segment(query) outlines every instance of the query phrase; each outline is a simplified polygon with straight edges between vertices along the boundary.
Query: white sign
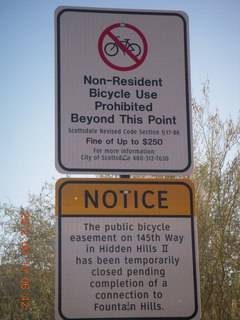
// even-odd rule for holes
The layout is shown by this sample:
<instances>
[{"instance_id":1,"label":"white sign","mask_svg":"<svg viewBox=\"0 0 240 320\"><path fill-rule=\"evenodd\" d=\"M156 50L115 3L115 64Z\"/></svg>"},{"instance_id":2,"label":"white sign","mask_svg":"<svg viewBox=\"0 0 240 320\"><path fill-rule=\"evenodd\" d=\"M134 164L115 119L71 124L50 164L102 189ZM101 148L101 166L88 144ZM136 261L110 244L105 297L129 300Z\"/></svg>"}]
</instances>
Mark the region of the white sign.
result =
<instances>
[{"instance_id":1,"label":"white sign","mask_svg":"<svg viewBox=\"0 0 240 320\"><path fill-rule=\"evenodd\" d=\"M73 172L135 174L143 173L177 175L191 174L192 169L192 149L191 114L188 39L188 18L185 13L172 11L155 11L100 9L60 7L55 14L56 40L56 165L59 172L66 173Z\"/></svg>"},{"instance_id":2,"label":"white sign","mask_svg":"<svg viewBox=\"0 0 240 320\"><path fill-rule=\"evenodd\" d=\"M171 180L99 179L95 180L67 179L60 179L57 184L56 194L57 198L57 232L56 309L57 319L139 319L189 319L200 320L200 305L196 221L194 202L194 187L190 180Z\"/></svg>"}]
</instances>

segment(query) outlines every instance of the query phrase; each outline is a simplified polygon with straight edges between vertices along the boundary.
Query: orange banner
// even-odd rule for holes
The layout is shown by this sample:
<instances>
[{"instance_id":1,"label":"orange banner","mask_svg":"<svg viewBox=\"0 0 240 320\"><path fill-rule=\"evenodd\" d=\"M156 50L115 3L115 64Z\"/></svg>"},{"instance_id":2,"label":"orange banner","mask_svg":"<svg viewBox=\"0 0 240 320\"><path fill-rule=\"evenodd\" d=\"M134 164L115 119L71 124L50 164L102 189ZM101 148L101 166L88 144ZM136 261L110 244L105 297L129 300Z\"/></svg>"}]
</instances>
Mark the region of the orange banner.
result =
<instances>
[{"instance_id":1,"label":"orange banner","mask_svg":"<svg viewBox=\"0 0 240 320\"><path fill-rule=\"evenodd\" d=\"M192 181L185 179L146 180L130 179L59 179L56 185L56 215L146 215L185 215L195 215L194 186Z\"/></svg>"}]
</instances>

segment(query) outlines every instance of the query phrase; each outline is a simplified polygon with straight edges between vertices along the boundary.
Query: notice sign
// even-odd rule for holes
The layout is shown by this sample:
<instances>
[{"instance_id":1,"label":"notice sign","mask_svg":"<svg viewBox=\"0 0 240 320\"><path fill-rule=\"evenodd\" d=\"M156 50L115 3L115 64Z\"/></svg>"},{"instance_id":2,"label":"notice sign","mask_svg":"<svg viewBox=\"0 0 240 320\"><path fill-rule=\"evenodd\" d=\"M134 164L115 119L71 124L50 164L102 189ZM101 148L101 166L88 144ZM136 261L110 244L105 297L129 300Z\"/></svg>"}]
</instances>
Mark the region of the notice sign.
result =
<instances>
[{"instance_id":1,"label":"notice sign","mask_svg":"<svg viewBox=\"0 0 240 320\"><path fill-rule=\"evenodd\" d=\"M56 193L57 249L56 308L56 319L140 319L200 319L200 306L197 249L196 220L194 205L194 188L192 182L188 180L148 180L122 179L118 180L108 179L89 180L71 179L61 179L57 182Z\"/></svg>"},{"instance_id":2,"label":"notice sign","mask_svg":"<svg viewBox=\"0 0 240 320\"><path fill-rule=\"evenodd\" d=\"M106 172L135 174L144 173L178 175L190 174L192 170L192 142L188 36L188 17L184 12L100 9L65 7L60 7L55 12L56 57L56 166L59 172L66 173L73 172L84 173Z\"/></svg>"}]
</instances>

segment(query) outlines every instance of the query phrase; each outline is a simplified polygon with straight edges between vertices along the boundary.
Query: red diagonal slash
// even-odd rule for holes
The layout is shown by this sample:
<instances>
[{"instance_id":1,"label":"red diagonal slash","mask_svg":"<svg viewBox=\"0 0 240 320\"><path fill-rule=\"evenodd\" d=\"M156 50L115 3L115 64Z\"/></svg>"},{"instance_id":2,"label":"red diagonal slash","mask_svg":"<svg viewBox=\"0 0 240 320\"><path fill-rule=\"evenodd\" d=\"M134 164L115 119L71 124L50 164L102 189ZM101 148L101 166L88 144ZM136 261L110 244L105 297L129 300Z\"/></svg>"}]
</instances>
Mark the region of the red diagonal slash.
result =
<instances>
[{"instance_id":1,"label":"red diagonal slash","mask_svg":"<svg viewBox=\"0 0 240 320\"><path fill-rule=\"evenodd\" d=\"M107 34L123 51L124 52L128 54L136 63L138 63L140 59L137 58L123 43L114 35L109 31L108 30Z\"/></svg>"},{"instance_id":2,"label":"red diagonal slash","mask_svg":"<svg viewBox=\"0 0 240 320\"><path fill-rule=\"evenodd\" d=\"M148 49L147 42L144 35L143 34L140 30L133 26L128 24L124 24L124 26L119 23L110 26L105 29L100 36L98 43L98 47L99 53L103 61L110 67L116 70L123 71L129 71L134 69L141 65L145 59L146 58ZM137 57L115 36L111 31L114 29L120 28L124 27L127 29L125 30L130 29L137 33L140 38L142 42L142 47L143 45L141 57ZM110 60L108 60L104 53L103 48L103 43L104 39L106 36L110 37L118 47L132 59L133 64L129 66L119 66L115 64Z\"/></svg>"}]
</instances>

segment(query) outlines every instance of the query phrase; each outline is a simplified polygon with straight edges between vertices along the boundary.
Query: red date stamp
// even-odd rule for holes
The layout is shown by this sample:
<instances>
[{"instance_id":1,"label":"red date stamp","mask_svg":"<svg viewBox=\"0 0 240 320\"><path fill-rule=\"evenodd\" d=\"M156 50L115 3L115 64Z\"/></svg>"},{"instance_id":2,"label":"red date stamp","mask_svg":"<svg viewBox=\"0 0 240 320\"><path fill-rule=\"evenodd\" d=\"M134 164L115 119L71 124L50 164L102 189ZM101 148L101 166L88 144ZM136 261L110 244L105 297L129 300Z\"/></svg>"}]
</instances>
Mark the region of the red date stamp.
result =
<instances>
[{"instance_id":1,"label":"red date stamp","mask_svg":"<svg viewBox=\"0 0 240 320\"><path fill-rule=\"evenodd\" d=\"M28 240L28 238L30 234L30 213L28 212L21 211L20 216L21 214L21 241L20 248L22 260L21 265L22 276L20 280L20 289L23 290L22 293L20 300L21 300L21 306L26 308L30 306L30 301L29 294L27 293L30 288L30 279L29 275L30 269L29 255L30 251L30 244Z\"/></svg>"}]
</instances>

